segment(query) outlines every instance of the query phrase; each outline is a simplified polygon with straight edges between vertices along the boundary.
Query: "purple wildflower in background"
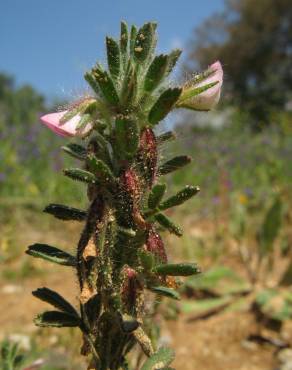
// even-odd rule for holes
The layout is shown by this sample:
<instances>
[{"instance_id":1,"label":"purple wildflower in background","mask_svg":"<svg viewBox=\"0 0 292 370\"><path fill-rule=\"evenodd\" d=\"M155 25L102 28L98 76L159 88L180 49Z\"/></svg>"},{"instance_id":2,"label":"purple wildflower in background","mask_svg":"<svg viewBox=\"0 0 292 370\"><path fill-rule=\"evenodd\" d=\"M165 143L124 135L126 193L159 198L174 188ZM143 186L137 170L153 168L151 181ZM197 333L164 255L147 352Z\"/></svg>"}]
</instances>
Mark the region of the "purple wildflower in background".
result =
<instances>
[{"instance_id":1,"label":"purple wildflower in background","mask_svg":"<svg viewBox=\"0 0 292 370\"><path fill-rule=\"evenodd\" d=\"M6 178L6 174L4 173L0 173L0 182L4 182Z\"/></svg>"},{"instance_id":2,"label":"purple wildflower in background","mask_svg":"<svg viewBox=\"0 0 292 370\"><path fill-rule=\"evenodd\" d=\"M251 197L255 194L254 193L252 189L248 187L244 189L244 192L246 196Z\"/></svg>"},{"instance_id":3,"label":"purple wildflower in background","mask_svg":"<svg viewBox=\"0 0 292 370\"><path fill-rule=\"evenodd\" d=\"M220 204L220 197L219 196L215 196L212 198L212 202L215 206L216 205Z\"/></svg>"}]
</instances>

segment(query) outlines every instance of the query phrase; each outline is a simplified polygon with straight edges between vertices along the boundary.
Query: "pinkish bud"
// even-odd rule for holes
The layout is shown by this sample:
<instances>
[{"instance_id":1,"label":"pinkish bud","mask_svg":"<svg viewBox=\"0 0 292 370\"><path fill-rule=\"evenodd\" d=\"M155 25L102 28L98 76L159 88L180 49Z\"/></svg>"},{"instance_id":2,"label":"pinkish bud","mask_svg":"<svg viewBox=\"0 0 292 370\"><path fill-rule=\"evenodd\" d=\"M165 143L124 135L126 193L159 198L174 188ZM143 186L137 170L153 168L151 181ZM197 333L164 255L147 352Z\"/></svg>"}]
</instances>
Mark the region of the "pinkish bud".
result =
<instances>
[{"instance_id":1,"label":"pinkish bud","mask_svg":"<svg viewBox=\"0 0 292 370\"><path fill-rule=\"evenodd\" d=\"M141 285L137 277L137 272L133 269L129 267L125 267L123 271L124 275L124 282L122 286L122 300L125 305L128 309L128 311L134 310L135 306L136 300L138 296L141 289Z\"/></svg>"},{"instance_id":2,"label":"pinkish bud","mask_svg":"<svg viewBox=\"0 0 292 370\"><path fill-rule=\"evenodd\" d=\"M78 114L64 123L61 122L62 117L69 111L65 110L65 111L54 113L47 114L41 117L41 121L55 133L61 136L67 137L80 136L84 136L90 131L92 127L92 123L87 123L86 126L80 129L77 129L79 123L83 115Z\"/></svg>"},{"instance_id":3,"label":"pinkish bud","mask_svg":"<svg viewBox=\"0 0 292 370\"><path fill-rule=\"evenodd\" d=\"M221 93L221 89L223 81L223 71L221 63L217 61L210 66L206 71L198 75L193 79L189 82L185 86L178 102L177 107L187 108L192 110L205 111L212 109L218 102L220 98ZM209 87L206 86L211 84L211 86ZM204 91L204 86L206 88Z\"/></svg>"},{"instance_id":4,"label":"pinkish bud","mask_svg":"<svg viewBox=\"0 0 292 370\"><path fill-rule=\"evenodd\" d=\"M157 257L160 263L161 262L166 263L167 261L167 257L163 241L160 236L155 230L154 228L151 228L148 233L148 236L146 242L146 249Z\"/></svg>"},{"instance_id":5,"label":"pinkish bud","mask_svg":"<svg viewBox=\"0 0 292 370\"><path fill-rule=\"evenodd\" d=\"M141 131L139 150L138 154L143 173L146 175L147 183L148 186L151 186L153 183L157 174L157 141L154 133L151 128L146 127Z\"/></svg>"},{"instance_id":6,"label":"pinkish bud","mask_svg":"<svg viewBox=\"0 0 292 370\"><path fill-rule=\"evenodd\" d=\"M139 200L141 193L139 178L135 171L131 168L127 168L121 177L121 181L123 188L128 195L130 195L131 199L135 202Z\"/></svg>"}]
</instances>

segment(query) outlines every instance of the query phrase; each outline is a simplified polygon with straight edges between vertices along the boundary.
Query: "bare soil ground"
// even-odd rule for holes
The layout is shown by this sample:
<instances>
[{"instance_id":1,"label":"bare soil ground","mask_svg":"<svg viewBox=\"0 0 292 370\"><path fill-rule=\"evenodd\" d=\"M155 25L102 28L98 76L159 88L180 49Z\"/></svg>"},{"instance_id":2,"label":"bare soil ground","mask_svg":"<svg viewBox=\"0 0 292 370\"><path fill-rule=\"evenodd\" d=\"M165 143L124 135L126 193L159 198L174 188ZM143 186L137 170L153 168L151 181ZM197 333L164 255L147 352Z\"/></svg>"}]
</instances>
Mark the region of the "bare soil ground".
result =
<instances>
[{"instance_id":1,"label":"bare soil ground","mask_svg":"<svg viewBox=\"0 0 292 370\"><path fill-rule=\"evenodd\" d=\"M191 321L188 315L180 315L178 320L164 322L162 330L162 339L172 347L176 349L176 358L173 366L178 370L272 370L281 369L277 367L276 348L270 345L260 345L246 341L248 336L259 332L259 328L252 313L245 311L227 312L202 320ZM35 339L40 347L49 352L61 347L66 356L69 366L63 369L84 369L83 363L70 367L71 357L78 358L79 346L81 339L74 330L42 329L36 328L32 321L34 316L43 310L48 309L47 305L31 296L31 291L39 287L46 286L58 291L73 303L77 304L78 287L76 278L72 270L50 264L34 258L33 263L42 274L14 280L4 279L0 282L0 340L7 335L18 334L23 334ZM38 231L33 234L25 237L25 243L22 239L22 246L36 241L50 243L53 238ZM292 344L292 332L287 324L281 334ZM20 260L16 260L8 267L16 271L20 266ZM72 230L71 237L75 239L79 230ZM271 336L278 337L279 333L265 332ZM59 236L63 240L62 230Z\"/></svg>"},{"instance_id":2,"label":"bare soil ground","mask_svg":"<svg viewBox=\"0 0 292 370\"><path fill-rule=\"evenodd\" d=\"M174 365L177 370L271 370L276 368L275 349L270 346L261 346L246 341L247 336L257 331L258 327L252 314L247 312L227 312L207 319L191 322L188 315L181 315L177 321L169 321L163 325L162 335L176 351L176 358ZM33 324L32 320L35 315L48 307L38 300L31 297L31 291L42 286L47 286L60 292L73 302L77 303L77 286L74 282L75 277L70 269L66 271L53 267L51 272L45 276L26 280L17 285L2 283L0 287L1 294L0 317L1 336L17 333L33 336L41 333ZM60 335L58 330L46 330L44 334L51 339L45 341L45 345L54 345L53 337Z\"/></svg>"}]
</instances>

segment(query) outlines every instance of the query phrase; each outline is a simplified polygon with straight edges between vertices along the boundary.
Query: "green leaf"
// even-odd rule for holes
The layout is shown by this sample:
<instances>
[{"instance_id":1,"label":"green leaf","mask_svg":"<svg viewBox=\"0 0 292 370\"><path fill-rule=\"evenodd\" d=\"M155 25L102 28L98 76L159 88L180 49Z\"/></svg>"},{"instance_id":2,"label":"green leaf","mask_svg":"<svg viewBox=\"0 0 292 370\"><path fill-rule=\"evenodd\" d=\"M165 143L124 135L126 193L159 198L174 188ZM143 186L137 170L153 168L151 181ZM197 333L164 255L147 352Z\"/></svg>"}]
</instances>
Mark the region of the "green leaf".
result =
<instances>
[{"instance_id":1,"label":"green leaf","mask_svg":"<svg viewBox=\"0 0 292 370\"><path fill-rule=\"evenodd\" d=\"M110 105L116 106L119 105L119 98L113 82L107 71L104 71L100 66L96 66L93 70L93 75L97 82L102 93L104 97Z\"/></svg>"},{"instance_id":2,"label":"green leaf","mask_svg":"<svg viewBox=\"0 0 292 370\"><path fill-rule=\"evenodd\" d=\"M198 193L200 189L198 187L190 186L185 186L185 188L180 191L175 195L167 199L167 200L160 204L159 208L160 210L164 210L172 207L180 205L197 194Z\"/></svg>"},{"instance_id":3,"label":"green leaf","mask_svg":"<svg viewBox=\"0 0 292 370\"><path fill-rule=\"evenodd\" d=\"M187 100L191 99L209 89L216 85L220 81L216 81L202 86L195 88L192 89L191 87L186 90L182 93L178 103L178 106L189 107L191 108L191 104L188 104Z\"/></svg>"},{"instance_id":4,"label":"green leaf","mask_svg":"<svg viewBox=\"0 0 292 370\"><path fill-rule=\"evenodd\" d=\"M38 326L43 327L76 327L80 326L80 321L78 317L69 314L64 312L56 311L47 311L40 314L34 319L34 323Z\"/></svg>"},{"instance_id":5,"label":"green leaf","mask_svg":"<svg viewBox=\"0 0 292 370\"><path fill-rule=\"evenodd\" d=\"M149 93L153 91L160 83L163 79L167 69L168 65L168 56L166 55L161 54L161 55L155 57L150 65L145 77L144 84L144 90Z\"/></svg>"},{"instance_id":6,"label":"green leaf","mask_svg":"<svg viewBox=\"0 0 292 370\"><path fill-rule=\"evenodd\" d=\"M142 249L138 251L138 255L142 265L143 266L145 270L150 271L153 267L155 262L155 258L153 254L150 252L144 249Z\"/></svg>"},{"instance_id":7,"label":"green leaf","mask_svg":"<svg viewBox=\"0 0 292 370\"><path fill-rule=\"evenodd\" d=\"M77 312L74 307L61 296L56 292L47 288L43 287L45 288L40 288L32 292L33 296L34 296L45 302L46 302L52 305L56 308L62 311L74 316L79 317L78 313Z\"/></svg>"},{"instance_id":8,"label":"green leaf","mask_svg":"<svg viewBox=\"0 0 292 370\"><path fill-rule=\"evenodd\" d=\"M125 60L125 56L127 55L128 47L129 36L128 33L128 26L126 22L122 21L121 24L120 42L120 49L122 54Z\"/></svg>"},{"instance_id":9,"label":"green leaf","mask_svg":"<svg viewBox=\"0 0 292 370\"><path fill-rule=\"evenodd\" d=\"M172 109L179 98L182 91L182 89L180 88L169 88L162 93L151 109L149 113L148 117L150 124L154 125L158 123L168 115L168 114Z\"/></svg>"},{"instance_id":10,"label":"green leaf","mask_svg":"<svg viewBox=\"0 0 292 370\"><path fill-rule=\"evenodd\" d=\"M180 296L178 292L173 289L162 286L157 286L153 287L148 288L153 292L159 295L165 296L169 298L175 299L176 300L180 300Z\"/></svg>"},{"instance_id":11,"label":"green leaf","mask_svg":"<svg viewBox=\"0 0 292 370\"><path fill-rule=\"evenodd\" d=\"M173 361L175 356L174 351L168 348L160 348L158 351L146 360L141 369L142 370L152 370L161 369L167 366Z\"/></svg>"},{"instance_id":12,"label":"green leaf","mask_svg":"<svg viewBox=\"0 0 292 370\"><path fill-rule=\"evenodd\" d=\"M17 355L16 355L15 359L14 357L13 365L13 367L14 365L13 370L20 368L19 367L24 365L26 361L25 355L21 354Z\"/></svg>"},{"instance_id":13,"label":"green leaf","mask_svg":"<svg viewBox=\"0 0 292 370\"><path fill-rule=\"evenodd\" d=\"M133 118L126 116L118 116L115 122L115 140L116 145L117 153L122 159L131 159L136 153L138 148L139 142L139 129L137 121Z\"/></svg>"},{"instance_id":14,"label":"green leaf","mask_svg":"<svg viewBox=\"0 0 292 370\"><path fill-rule=\"evenodd\" d=\"M212 293L216 295L221 295L237 293L248 291L250 288L249 284L245 280L238 276L236 272L229 268L222 266L215 266L210 269L206 271L198 276L194 276L187 279L184 284L185 287L196 291L203 290Z\"/></svg>"},{"instance_id":15,"label":"green leaf","mask_svg":"<svg viewBox=\"0 0 292 370\"><path fill-rule=\"evenodd\" d=\"M87 319L90 325L92 326L96 324L97 320L100 315L102 306L101 297L99 294L96 294L90 298L83 306Z\"/></svg>"},{"instance_id":16,"label":"green leaf","mask_svg":"<svg viewBox=\"0 0 292 370\"><path fill-rule=\"evenodd\" d=\"M131 26L130 41L130 51L131 55L134 55L134 51L136 38L137 34L138 31L136 26L134 25Z\"/></svg>"},{"instance_id":17,"label":"green leaf","mask_svg":"<svg viewBox=\"0 0 292 370\"><path fill-rule=\"evenodd\" d=\"M121 105L123 107L127 107L127 108L132 105L135 100L137 89L137 74L135 69L132 64L131 60L130 59L127 67L122 85L120 97Z\"/></svg>"},{"instance_id":18,"label":"green leaf","mask_svg":"<svg viewBox=\"0 0 292 370\"><path fill-rule=\"evenodd\" d=\"M166 189L166 184L156 184L152 189L149 195L148 202L148 206L150 209L154 209L158 206L162 199L165 193Z\"/></svg>"},{"instance_id":19,"label":"green leaf","mask_svg":"<svg viewBox=\"0 0 292 370\"><path fill-rule=\"evenodd\" d=\"M144 24L139 30L136 36L136 38L134 48L134 58L141 63L145 61L149 58L153 50L153 46L155 42L155 27L153 23L149 22L149 23Z\"/></svg>"},{"instance_id":20,"label":"green leaf","mask_svg":"<svg viewBox=\"0 0 292 370\"><path fill-rule=\"evenodd\" d=\"M103 135L97 132L96 133L92 138L88 146L89 148L88 153L89 153L93 152L98 158L103 160L104 162L110 166L111 166L112 161L111 156L110 150L109 152L110 145Z\"/></svg>"},{"instance_id":21,"label":"green leaf","mask_svg":"<svg viewBox=\"0 0 292 370\"><path fill-rule=\"evenodd\" d=\"M11 352L12 348L11 349L12 344L7 340L4 339L2 343L1 344L1 358L3 361L5 366L9 366L8 365L10 360L11 354ZM5 369L11 370L11 369L7 367L8 368L3 367L5 368L2 370L7 370Z\"/></svg>"},{"instance_id":22,"label":"green leaf","mask_svg":"<svg viewBox=\"0 0 292 370\"><path fill-rule=\"evenodd\" d=\"M111 76L115 79L119 76L120 72L120 51L118 43L112 38L110 37L106 37L106 41L107 55L108 66Z\"/></svg>"},{"instance_id":23,"label":"green leaf","mask_svg":"<svg viewBox=\"0 0 292 370\"><path fill-rule=\"evenodd\" d=\"M115 178L111 170L108 165L101 160L96 158L97 157L93 154L89 154L88 157L88 161L87 161L91 171L94 172L96 178L100 183L108 186L112 189L114 187L115 183Z\"/></svg>"},{"instance_id":24,"label":"green leaf","mask_svg":"<svg viewBox=\"0 0 292 370\"><path fill-rule=\"evenodd\" d=\"M292 318L292 307L291 292L288 290L266 289L259 292L256 297L256 302L258 303L263 314L270 318L281 321L287 320Z\"/></svg>"},{"instance_id":25,"label":"green leaf","mask_svg":"<svg viewBox=\"0 0 292 370\"><path fill-rule=\"evenodd\" d=\"M159 167L158 172L161 175L165 175L169 173L173 172L189 164L191 161L192 160L190 156L182 155L180 156L174 157L174 158L166 162Z\"/></svg>"},{"instance_id":26,"label":"green leaf","mask_svg":"<svg viewBox=\"0 0 292 370\"><path fill-rule=\"evenodd\" d=\"M1 359L5 360L9 357L10 351L10 342L7 340L3 340L3 342L1 344Z\"/></svg>"},{"instance_id":27,"label":"green leaf","mask_svg":"<svg viewBox=\"0 0 292 370\"><path fill-rule=\"evenodd\" d=\"M183 313L203 314L213 310L223 308L227 305L229 305L232 301L232 297L230 296L223 296L225 297L196 300L186 300L181 302L181 308Z\"/></svg>"},{"instance_id":28,"label":"green leaf","mask_svg":"<svg viewBox=\"0 0 292 370\"><path fill-rule=\"evenodd\" d=\"M26 249L26 254L30 255L37 258L41 258L49 261L55 263L67 266L71 266L75 267L77 262L75 257L59 249L52 246L50 246L46 244L40 244L36 243L28 247L27 251Z\"/></svg>"},{"instance_id":29,"label":"green leaf","mask_svg":"<svg viewBox=\"0 0 292 370\"><path fill-rule=\"evenodd\" d=\"M215 74L217 72L213 69L210 69L210 68L200 73L194 75L189 82L190 85L196 85L202 82L208 78L209 77Z\"/></svg>"},{"instance_id":30,"label":"green leaf","mask_svg":"<svg viewBox=\"0 0 292 370\"><path fill-rule=\"evenodd\" d=\"M84 160L86 159L86 155L87 153L86 148L78 144L74 143L70 143L70 144L61 147L62 150L74 158L76 158L80 160Z\"/></svg>"},{"instance_id":31,"label":"green leaf","mask_svg":"<svg viewBox=\"0 0 292 370\"><path fill-rule=\"evenodd\" d=\"M152 270L153 272L163 276L167 275L172 276L188 276L196 274L198 274L201 272L197 265L193 263L181 263L177 264L164 264L155 266Z\"/></svg>"},{"instance_id":32,"label":"green leaf","mask_svg":"<svg viewBox=\"0 0 292 370\"><path fill-rule=\"evenodd\" d=\"M176 137L175 133L171 131L168 131L158 136L157 137L157 144L161 145L162 144L166 142L172 141L176 139Z\"/></svg>"},{"instance_id":33,"label":"green leaf","mask_svg":"<svg viewBox=\"0 0 292 370\"><path fill-rule=\"evenodd\" d=\"M99 96L101 93L101 91L98 83L92 72L92 71L90 72L86 72L84 76L85 79L95 93Z\"/></svg>"},{"instance_id":34,"label":"green leaf","mask_svg":"<svg viewBox=\"0 0 292 370\"><path fill-rule=\"evenodd\" d=\"M256 301L259 305L263 306L268 304L270 300L278 295L278 292L274 289L264 289L260 291L259 291L257 295L256 296Z\"/></svg>"},{"instance_id":35,"label":"green leaf","mask_svg":"<svg viewBox=\"0 0 292 370\"><path fill-rule=\"evenodd\" d=\"M58 204L51 204L47 206L46 206L43 212L53 215L55 218L63 220L85 221L87 216L87 212L82 210L67 206Z\"/></svg>"},{"instance_id":36,"label":"green leaf","mask_svg":"<svg viewBox=\"0 0 292 370\"><path fill-rule=\"evenodd\" d=\"M173 223L168 217L163 214L160 213L155 216L155 220L162 226L170 232L180 237L181 236L183 235L181 228Z\"/></svg>"},{"instance_id":37,"label":"green leaf","mask_svg":"<svg viewBox=\"0 0 292 370\"><path fill-rule=\"evenodd\" d=\"M176 64L182 52L182 50L178 49L174 49L168 56L168 66L166 71L166 75L169 75L172 71Z\"/></svg>"},{"instance_id":38,"label":"green leaf","mask_svg":"<svg viewBox=\"0 0 292 370\"><path fill-rule=\"evenodd\" d=\"M282 220L282 203L279 197L277 197L274 202L270 208L267 212L262 226L260 232L260 236L261 250L262 254L268 253L272 250L274 241L278 235L281 228Z\"/></svg>"},{"instance_id":39,"label":"green leaf","mask_svg":"<svg viewBox=\"0 0 292 370\"><path fill-rule=\"evenodd\" d=\"M91 172L77 168L72 168L68 169L64 169L63 172L66 176L74 180L92 184L96 183L96 178Z\"/></svg>"}]
</instances>

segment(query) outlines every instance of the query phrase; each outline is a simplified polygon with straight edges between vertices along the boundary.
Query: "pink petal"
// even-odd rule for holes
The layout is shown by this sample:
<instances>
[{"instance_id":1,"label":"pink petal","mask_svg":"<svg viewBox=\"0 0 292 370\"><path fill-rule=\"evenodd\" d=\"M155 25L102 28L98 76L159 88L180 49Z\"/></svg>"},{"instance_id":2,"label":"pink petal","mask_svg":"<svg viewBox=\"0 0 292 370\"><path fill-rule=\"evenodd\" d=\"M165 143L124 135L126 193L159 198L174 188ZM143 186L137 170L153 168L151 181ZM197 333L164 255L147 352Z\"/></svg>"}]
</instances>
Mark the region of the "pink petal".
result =
<instances>
[{"instance_id":1,"label":"pink petal","mask_svg":"<svg viewBox=\"0 0 292 370\"><path fill-rule=\"evenodd\" d=\"M204 110L208 110L214 107L218 102L220 98L221 93L221 89L223 81L223 71L221 63L217 61L210 66L208 70L214 71L214 73L204 80L199 83L196 87L204 86L217 81L217 84L210 88L206 90L192 99L192 104L196 105L196 109Z\"/></svg>"},{"instance_id":2,"label":"pink petal","mask_svg":"<svg viewBox=\"0 0 292 370\"><path fill-rule=\"evenodd\" d=\"M83 136L90 131L90 130L92 126L90 123L86 125L84 129L80 132L78 131L77 133L76 128L81 118L82 117L78 114L63 124L60 124L60 121L63 116L67 113L67 109L66 111L62 111L60 112L47 114L43 116L40 118L42 122L43 123L54 132L59 135L64 137Z\"/></svg>"},{"instance_id":3,"label":"pink petal","mask_svg":"<svg viewBox=\"0 0 292 370\"><path fill-rule=\"evenodd\" d=\"M208 68L207 72L214 71L210 76L203 80L198 83L193 84L190 88L189 86L188 89L194 89L205 86L211 83L218 82L214 86L206 90L192 98L188 99L183 102L182 106L192 109L197 110L209 110L213 108L218 102L220 98L222 84L223 82L223 71L221 63L217 61Z\"/></svg>"}]
</instances>

